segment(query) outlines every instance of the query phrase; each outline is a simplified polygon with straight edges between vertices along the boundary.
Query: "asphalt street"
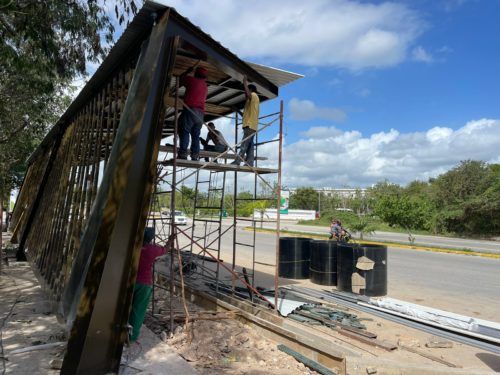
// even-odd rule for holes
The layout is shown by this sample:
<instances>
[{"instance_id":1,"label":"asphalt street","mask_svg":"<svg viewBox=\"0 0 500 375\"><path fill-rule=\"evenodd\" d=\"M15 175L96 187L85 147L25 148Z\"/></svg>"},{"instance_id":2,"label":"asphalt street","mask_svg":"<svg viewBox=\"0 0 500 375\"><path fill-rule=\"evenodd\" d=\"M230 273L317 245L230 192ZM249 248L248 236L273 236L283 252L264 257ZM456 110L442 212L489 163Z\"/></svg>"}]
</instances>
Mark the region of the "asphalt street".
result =
<instances>
[{"instance_id":1,"label":"asphalt street","mask_svg":"<svg viewBox=\"0 0 500 375\"><path fill-rule=\"evenodd\" d=\"M449 254L390 247L388 254L388 296L432 307L489 320L500 321L500 259L495 259L466 255ZM256 237L256 245L255 258L259 262L271 264L275 264L275 244L276 236L271 233L258 233ZM252 248L240 244L237 249L236 265L251 267L252 257ZM262 285L272 283L272 267L262 265L257 267L256 285L272 287L272 285ZM221 246L221 258L230 264L232 257L232 229L222 237ZM253 233L240 227L237 230L237 242L251 244L253 237Z\"/></svg>"},{"instance_id":2,"label":"asphalt street","mask_svg":"<svg viewBox=\"0 0 500 375\"><path fill-rule=\"evenodd\" d=\"M500 241L476 240L437 236L423 235L415 234L415 244L426 246L432 246L457 249L467 249L481 252L500 253ZM370 235L365 235L364 239L368 240L405 243L409 243L408 234L403 233L383 232L378 231ZM281 230L300 231L323 234L329 231L329 227L300 225L292 222L281 221ZM275 228L275 224L269 225L264 224L264 227Z\"/></svg>"}]
</instances>

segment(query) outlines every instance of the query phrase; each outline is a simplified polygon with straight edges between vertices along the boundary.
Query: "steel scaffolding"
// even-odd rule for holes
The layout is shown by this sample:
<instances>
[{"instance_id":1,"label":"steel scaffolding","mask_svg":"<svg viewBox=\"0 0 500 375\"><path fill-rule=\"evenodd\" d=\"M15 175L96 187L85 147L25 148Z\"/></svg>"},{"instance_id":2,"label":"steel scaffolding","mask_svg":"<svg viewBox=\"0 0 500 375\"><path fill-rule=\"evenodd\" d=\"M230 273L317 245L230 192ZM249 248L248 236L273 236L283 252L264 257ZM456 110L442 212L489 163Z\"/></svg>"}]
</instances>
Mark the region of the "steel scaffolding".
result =
<instances>
[{"instance_id":1,"label":"steel scaffolding","mask_svg":"<svg viewBox=\"0 0 500 375\"><path fill-rule=\"evenodd\" d=\"M276 262L273 264L257 261L255 255L258 217L254 213L257 202L264 202L263 208L275 205L279 213L281 182L281 164L283 129L283 103L281 102L279 111L260 117L254 145L255 166L239 166L227 163L232 160L240 159L247 164L237 153L238 139L238 128L241 124L239 113L226 117L234 121L234 144L223 152L200 151L200 159L209 160L204 162L190 161L177 158L177 129L172 136L172 145L160 147L164 155L158 162L156 188L149 215L149 221L158 231L156 242L170 250L169 267L155 267L155 277L168 278L170 297L170 323L173 328L172 302L175 282L183 284L199 278L204 285L212 284L216 296L220 293L219 285L224 285L224 279L221 275L221 268L230 274L231 291L234 296L236 284L241 283L248 291L252 302L257 298L275 308L277 307L278 291L278 276L277 272L279 240L280 216L275 220L276 228ZM184 230L179 227L185 223L176 223L176 218L181 208L187 212L184 202L178 203L176 191L182 196L182 189L178 186L194 177L194 198L192 205L192 225ZM269 267L274 277L274 301L262 294L256 287L255 265ZM259 146L277 144L276 151L277 168L262 167L258 164L269 159L259 154ZM251 197L239 197L238 178L240 173L253 176ZM252 256L251 268L238 270L237 254L242 248L250 249ZM232 234L231 261L227 262L220 258L222 236ZM248 223L252 233L251 242L243 242L238 231L238 222ZM278 135L271 140L259 140L259 133L278 123ZM225 202L227 173L233 174L233 193L229 202ZM239 217L238 208L240 202L244 202L252 207L251 218ZM226 205L232 206L232 223L224 229L222 221ZM170 196L169 214L164 213L159 197L166 194ZM155 311L155 289L163 287L155 282L153 289L152 311ZM277 175L277 180L272 184L263 177L265 175ZM262 185L266 193L264 197L258 195L259 181ZM179 117L179 107L175 105L175 124ZM184 105L182 110L189 111L188 107ZM175 102L181 99L175 94ZM176 94L178 91L178 83L176 83Z\"/></svg>"}]
</instances>

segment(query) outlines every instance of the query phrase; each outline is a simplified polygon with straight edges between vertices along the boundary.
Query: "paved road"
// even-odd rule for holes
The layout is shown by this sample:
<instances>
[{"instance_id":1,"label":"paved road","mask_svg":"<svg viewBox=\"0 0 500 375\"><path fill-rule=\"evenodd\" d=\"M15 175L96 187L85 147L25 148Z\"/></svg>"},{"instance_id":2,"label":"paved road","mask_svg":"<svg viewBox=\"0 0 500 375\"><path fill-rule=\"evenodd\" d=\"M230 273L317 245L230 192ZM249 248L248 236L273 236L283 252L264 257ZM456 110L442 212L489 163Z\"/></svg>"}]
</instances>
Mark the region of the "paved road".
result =
<instances>
[{"instance_id":1,"label":"paved road","mask_svg":"<svg viewBox=\"0 0 500 375\"><path fill-rule=\"evenodd\" d=\"M480 252L500 253L500 241L474 240L436 236L424 235L414 235L416 244L424 246L434 246L446 248L463 249L468 249ZM384 241L391 242L409 243L407 234L402 233L382 232L377 231L372 235L365 235L365 239ZM280 227L284 230L301 231L313 233L328 233L328 227L312 226L301 225L294 223L286 222L282 222ZM269 228L275 228L275 225L269 225Z\"/></svg>"},{"instance_id":2,"label":"paved road","mask_svg":"<svg viewBox=\"0 0 500 375\"><path fill-rule=\"evenodd\" d=\"M500 259L495 259L453 254L436 253L390 247L388 258L388 284L389 296L407 301L450 311L489 320L500 321ZM261 262L274 264L275 258L275 234L258 233L256 240L256 259ZM257 285L272 286L272 267L259 266L256 280ZM232 230L222 237L221 246L221 258L230 262L232 251ZM243 246L239 246L237 255L236 264L242 266L250 266L252 257L251 249ZM252 239L252 232L237 228L237 238L239 242L250 243Z\"/></svg>"}]
</instances>

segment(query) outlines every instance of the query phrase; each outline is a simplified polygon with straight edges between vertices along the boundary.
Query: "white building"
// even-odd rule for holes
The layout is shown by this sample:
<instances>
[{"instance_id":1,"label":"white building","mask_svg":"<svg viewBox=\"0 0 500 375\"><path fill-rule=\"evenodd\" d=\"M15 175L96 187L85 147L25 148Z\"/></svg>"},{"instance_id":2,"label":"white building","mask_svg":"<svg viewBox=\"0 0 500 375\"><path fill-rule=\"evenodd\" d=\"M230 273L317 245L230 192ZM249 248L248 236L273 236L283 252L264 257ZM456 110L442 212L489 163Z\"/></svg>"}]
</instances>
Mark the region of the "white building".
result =
<instances>
[{"instance_id":1,"label":"white building","mask_svg":"<svg viewBox=\"0 0 500 375\"><path fill-rule=\"evenodd\" d=\"M367 189L363 188L339 188L325 187L320 188L314 188L315 191L329 197L334 196L341 198L354 198L358 190L363 197L366 193ZM293 194L297 189L295 188L290 188L290 194Z\"/></svg>"}]
</instances>

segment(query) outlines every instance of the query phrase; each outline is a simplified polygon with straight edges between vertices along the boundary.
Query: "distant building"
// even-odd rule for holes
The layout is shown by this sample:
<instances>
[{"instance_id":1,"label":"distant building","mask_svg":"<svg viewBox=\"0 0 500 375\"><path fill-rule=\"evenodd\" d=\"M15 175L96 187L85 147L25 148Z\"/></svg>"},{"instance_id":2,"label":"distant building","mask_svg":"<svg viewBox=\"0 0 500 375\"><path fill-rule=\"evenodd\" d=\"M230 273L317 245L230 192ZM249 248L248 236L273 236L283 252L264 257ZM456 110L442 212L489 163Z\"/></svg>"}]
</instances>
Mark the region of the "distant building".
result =
<instances>
[{"instance_id":1,"label":"distant building","mask_svg":"<svg viewBox=\"0 0 500 375\"><path fill-rule=\"evenodd\" d=\"M363 188L339 188L325 187L320 188L314 188L315 191L329 197L336 196L340 198L354 198L358 190L363 197L366 193L367 189ZM297 189L295 188L290 188L290 194L293 194Z\"/></svg>"}]
</instances>

